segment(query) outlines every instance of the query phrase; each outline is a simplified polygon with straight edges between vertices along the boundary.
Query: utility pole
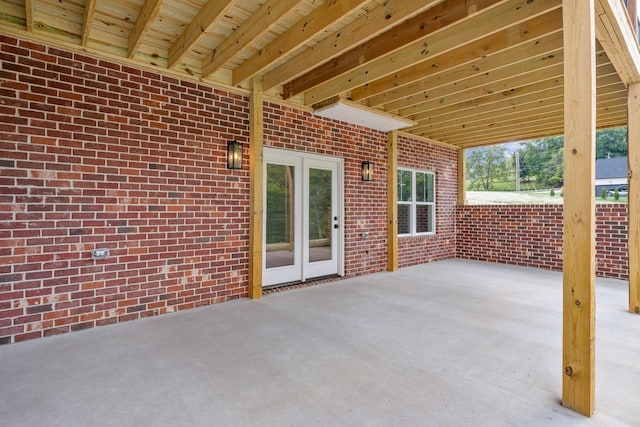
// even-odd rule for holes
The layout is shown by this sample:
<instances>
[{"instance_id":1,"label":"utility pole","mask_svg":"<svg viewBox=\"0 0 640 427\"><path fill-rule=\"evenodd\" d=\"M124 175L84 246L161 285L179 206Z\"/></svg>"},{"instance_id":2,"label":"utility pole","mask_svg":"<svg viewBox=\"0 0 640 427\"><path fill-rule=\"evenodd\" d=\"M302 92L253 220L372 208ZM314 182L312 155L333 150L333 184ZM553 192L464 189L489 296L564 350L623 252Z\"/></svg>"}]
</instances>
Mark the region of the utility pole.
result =
<instances>
[{"instance_id":1,"label":"utility pole","mask_svg":"<svg viewBox=\"0 0 640 427\"><path fill-rule=\"evenodd\" d=\"M516 192L520 192L520 174L519 155L519 151L518 149L515 153L515 178Z\"/></svg>"}]
</instances>

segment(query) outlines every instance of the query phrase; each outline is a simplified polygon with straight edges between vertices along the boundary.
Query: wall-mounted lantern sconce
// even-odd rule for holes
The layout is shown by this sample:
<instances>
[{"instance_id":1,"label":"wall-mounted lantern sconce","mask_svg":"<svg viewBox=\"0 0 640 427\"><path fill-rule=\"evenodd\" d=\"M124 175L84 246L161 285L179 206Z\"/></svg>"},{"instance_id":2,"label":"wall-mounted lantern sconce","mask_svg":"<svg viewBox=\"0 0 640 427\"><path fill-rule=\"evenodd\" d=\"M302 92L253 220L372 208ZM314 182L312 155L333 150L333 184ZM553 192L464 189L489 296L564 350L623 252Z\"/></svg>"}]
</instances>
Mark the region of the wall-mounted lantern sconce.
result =
<instances>
[{"instance_id":1,"label":"wall-mounted lantern sconce","mask_svg":"<svg viewBox=\"0 0 640 427\"><path fill-rule=\"evenodd\" d=\"M242 143L235 141L229 141L227 148L227 169L242 169Z\"/></svg>"},{"instance_id":2,"label":"wall-mounted lantern sconce","mask_svg":"<svg viewBox=\"0 0 640 427\"><path fill-rule=\"evenodd\" d=\"M373 165L371 162L367 161L363 161L361 167L361 175L362 181L371 181L373 177Z\"/></svg>"}]
</instances>

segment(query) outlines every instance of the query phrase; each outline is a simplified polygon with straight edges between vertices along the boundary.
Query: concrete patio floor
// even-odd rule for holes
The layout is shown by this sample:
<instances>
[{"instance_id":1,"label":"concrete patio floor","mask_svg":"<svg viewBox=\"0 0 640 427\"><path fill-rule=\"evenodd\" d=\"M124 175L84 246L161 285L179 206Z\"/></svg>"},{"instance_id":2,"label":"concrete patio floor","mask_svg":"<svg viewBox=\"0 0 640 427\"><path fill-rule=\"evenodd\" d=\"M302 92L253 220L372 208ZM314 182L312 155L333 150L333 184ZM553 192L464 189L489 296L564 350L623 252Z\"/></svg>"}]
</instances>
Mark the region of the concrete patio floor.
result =
<instances>
[{"instance_id":1,"label":"concrete patio floor","mask_svg":"<svg viewBox=\"0 0 640 427\"><path fill-rule=\"evenodd\" d=\"M640 425L640 317L627 312L627 282L599 279L597 285L596 415L588 419L561 407L561 274L547 271L457 260L451 260L273 294L258 301L242 300L29 342L0 347L0 424L4 426L189 426L502 426L593 426Z\"/></svg>"}]
</instances>

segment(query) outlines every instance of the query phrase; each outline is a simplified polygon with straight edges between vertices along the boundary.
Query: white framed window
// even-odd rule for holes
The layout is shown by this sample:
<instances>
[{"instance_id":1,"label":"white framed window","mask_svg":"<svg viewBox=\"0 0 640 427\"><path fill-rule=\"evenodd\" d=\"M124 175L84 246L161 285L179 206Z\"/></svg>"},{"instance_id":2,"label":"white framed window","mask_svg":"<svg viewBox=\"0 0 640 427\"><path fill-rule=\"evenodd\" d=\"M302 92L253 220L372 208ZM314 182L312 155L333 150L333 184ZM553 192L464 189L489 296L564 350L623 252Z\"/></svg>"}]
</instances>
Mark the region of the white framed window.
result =
<instances>
[{"instance_id":1,"label":"white framed window","mask_svg":"<svg viewBox=\"0 0 640 427\"><path fill-rule=\"evenodd\" d=\"M397 198L398 224L398 236L404 236L435 234L435 211L436 207L435 194L435 174L431 172L409 169L402 169L398 168L397 175L398 194Z\"/></svg>"}]
</instances>

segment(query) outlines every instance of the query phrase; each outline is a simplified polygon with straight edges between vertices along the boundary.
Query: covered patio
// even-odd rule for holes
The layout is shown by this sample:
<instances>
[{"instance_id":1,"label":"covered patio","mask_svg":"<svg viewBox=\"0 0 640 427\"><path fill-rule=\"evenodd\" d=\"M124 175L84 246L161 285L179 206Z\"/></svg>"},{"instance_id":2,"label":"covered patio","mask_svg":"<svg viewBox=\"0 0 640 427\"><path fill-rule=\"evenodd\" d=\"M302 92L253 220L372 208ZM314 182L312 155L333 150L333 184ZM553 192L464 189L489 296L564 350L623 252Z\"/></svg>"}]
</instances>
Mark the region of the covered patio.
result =
<instances>
[{"instance_id":1,"label":"covered patio","mask_svg":"<svg viewBox=\"0 0 640 427\"><path fill-rule=\"evenodd\" d=\"M3 425L96 425L214 425L218 426L345 425L389 426L416 425L529 425L596 426L638 425L637 398L640 392L640 369L638 365L640 323L628 321L626 282L608 279L597 279L597 366L596 393L600 405L591 419L560 406L561 378L557 375L562 349L562 274L543 270L458 260L449 260L268 295L260 300L242 300L0 348L0 377L2 381L0 416Z\"/></svg>"}]
</instances>

